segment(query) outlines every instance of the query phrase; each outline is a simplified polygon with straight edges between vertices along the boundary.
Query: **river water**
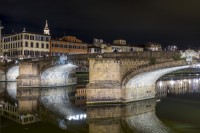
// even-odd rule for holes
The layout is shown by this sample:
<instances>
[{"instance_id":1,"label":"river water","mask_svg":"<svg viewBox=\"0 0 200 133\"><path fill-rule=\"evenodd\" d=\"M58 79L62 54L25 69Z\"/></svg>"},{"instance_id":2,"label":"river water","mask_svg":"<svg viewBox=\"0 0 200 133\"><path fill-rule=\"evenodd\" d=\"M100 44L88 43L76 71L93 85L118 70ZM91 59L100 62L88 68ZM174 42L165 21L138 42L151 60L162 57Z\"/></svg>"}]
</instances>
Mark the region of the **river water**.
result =
<instances>
[{"instance_id":1,"label":"river water","mask_svg":"<svg viewBox=\"0 0 200 133\"><path fill-rule=\"evenodd\" d=\"M156 99L152 99L129 103L125 105L112 105L90 106L85 106L85 91L82 89L77 89L77 86L42 88L21 88L16 89L16 82L0 82L0 107L1 111L0 128L1 133L14 133L12 132L29 133L45 132L52 133L127 133L179 133L200 133L200 106L199 83L200 81L198 76L181 76L174 78L161 78L157 83L157 92Z\"/></svg>"}]
</instances>

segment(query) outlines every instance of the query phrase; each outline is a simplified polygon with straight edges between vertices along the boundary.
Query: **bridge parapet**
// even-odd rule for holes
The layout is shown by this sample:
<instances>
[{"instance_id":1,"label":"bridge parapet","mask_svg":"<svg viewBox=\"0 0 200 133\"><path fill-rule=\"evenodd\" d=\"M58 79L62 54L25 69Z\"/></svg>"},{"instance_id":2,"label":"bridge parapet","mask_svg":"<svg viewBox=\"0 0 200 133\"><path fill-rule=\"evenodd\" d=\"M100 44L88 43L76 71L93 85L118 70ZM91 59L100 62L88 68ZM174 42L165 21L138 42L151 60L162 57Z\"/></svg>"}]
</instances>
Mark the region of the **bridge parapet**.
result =
<instances>
[{"instance_id":1,"label":"bridge parapet","mask_svg":"<svg viewBox=\"0 0 200 133\"><path fill-rule=\"evenodd\" d=\"M147 59L152 57L158 59L174 59L175 56L180 55L180 52L178 51L173 52L171 51L138 51L136 52L125 52L109 53L101 53L103 54L96 53L90 54L92 53L88 54L80 54L68 55L68 59L70 60L74 60L78 59L83 60L90 58L95 58L99 55L100 55L104 58L109 58L126 59L130 58L131 59Z\"/></svg>"}]
</instances>

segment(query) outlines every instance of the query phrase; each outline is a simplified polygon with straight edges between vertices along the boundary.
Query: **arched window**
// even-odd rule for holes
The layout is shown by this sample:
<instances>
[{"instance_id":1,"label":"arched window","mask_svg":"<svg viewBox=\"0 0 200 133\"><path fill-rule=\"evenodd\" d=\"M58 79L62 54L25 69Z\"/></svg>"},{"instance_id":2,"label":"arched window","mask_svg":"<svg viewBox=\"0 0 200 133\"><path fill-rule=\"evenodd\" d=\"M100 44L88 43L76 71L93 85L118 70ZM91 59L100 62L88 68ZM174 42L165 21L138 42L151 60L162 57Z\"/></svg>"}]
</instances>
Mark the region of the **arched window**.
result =
<instances>
[{"instance_id":1,"label":"arched window","mask_svg":"<svg viewBox=\"0 0 200 133\"><path fill-rule=\"evenodd\" d=\"M33 42L31 42L31 46L33 49L34 45L33 47Z\"/></svg>"},{"instance_id":2,"label":"arched window","mask_svg":"<svg viewBox=\"0 0 200 133\"><path fill-rule=\"evenodd\" d=\"M36 48L39 48L39 43L36 43Z\"/></svg>"},{"instance_id":3,"label":"arched window","mask_svg":"<svg viewBox=\"0 0 200 133\"><path fill-rule=\"evenodd\" d=\"M41 48L44 48L44 43L42 43L41 46Z\"/></svg>"},{"instance_id":4,"label":"arched window","mask_svg":"<svg viewBox=\"0 0 200 133\"><path fill-rule=\"evenodd\" d=\"M28 47L28 42L25 42L25 47Z\"/></svg>"},{"instance_id":5,"label":"arched window","mask_svg":"<svg viewBox=\"0 0 200 133\"><path fill-rule=\"evenodd\" d=\"M49 44L47 42L46 46L47 50L49 48Z\"/></svg>"}]
</instances>

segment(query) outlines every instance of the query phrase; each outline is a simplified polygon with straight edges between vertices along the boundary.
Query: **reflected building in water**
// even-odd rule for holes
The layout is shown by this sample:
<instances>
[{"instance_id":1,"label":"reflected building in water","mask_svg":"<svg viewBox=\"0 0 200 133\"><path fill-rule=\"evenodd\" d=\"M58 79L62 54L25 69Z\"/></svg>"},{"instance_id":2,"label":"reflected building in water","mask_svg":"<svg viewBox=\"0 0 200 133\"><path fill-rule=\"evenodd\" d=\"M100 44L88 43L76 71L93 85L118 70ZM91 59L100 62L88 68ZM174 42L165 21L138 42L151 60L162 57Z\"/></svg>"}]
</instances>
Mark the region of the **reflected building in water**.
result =
<instances>
[{"instance_id":1,"label":"reflected building in water","mask_svg":"<svg viewBox=\"0 0 200 133\"><path fill-rule=\"evenodd\" d=\"M40 121L40 119L37 113L35 113L37 108L37 97L33 97L31 98L27 96L26 98L24 97L17 96L16 83L17 82L0 82L1 86L5 86L4 90L6 93L5 92L6 96L5 98L1 100L1 115L18 123L23 125L26 124L34 123Z\"/></svg>"},{"instance_id":2,"label":"reflected building in water","mask_svg":"<svg viewBox=\"0 0 200 133\"><path fill-rule=\"evenodd\" d=\"M180 76L175 78L168 76L161 77L157 82L156 85L157 95L160 97L166 97L168 93L169 94L183 94L187 93L200 92L200 79L199 75L193 75L189 74L191 75L180 75Z\"/></svg>"}]
</instances>

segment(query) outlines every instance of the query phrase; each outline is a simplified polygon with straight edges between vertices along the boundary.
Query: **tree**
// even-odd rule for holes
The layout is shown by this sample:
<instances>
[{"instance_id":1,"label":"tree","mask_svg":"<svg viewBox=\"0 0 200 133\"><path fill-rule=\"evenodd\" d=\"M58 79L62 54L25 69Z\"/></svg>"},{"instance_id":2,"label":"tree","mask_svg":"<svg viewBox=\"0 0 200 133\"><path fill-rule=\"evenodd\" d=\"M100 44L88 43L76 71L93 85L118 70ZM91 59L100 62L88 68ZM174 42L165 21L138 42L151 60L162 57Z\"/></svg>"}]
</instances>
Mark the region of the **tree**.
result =
<instances>
[{"instance_id":1,"label":"tree","mask_svg":"<svg viewBox=\"0 0 200 133\"><path fill-rule=\"evenodd\" d=\"M156 64L156 58L155 57L151 57L150 59L149 57L149 65L153 65Z\"/></svg>"},{"instance_id":2,"label":"tree","mask_svg":"<svg viewBox=\"0 0 200 133\"><path fill-rule=\"evenodd\" d=\"M181 59L180 56L182 55L178 54L174 54L176 55L172 55L174 56L172 58L175 60L173 61L177 61Z\"/></svg>"}]
</instances>

